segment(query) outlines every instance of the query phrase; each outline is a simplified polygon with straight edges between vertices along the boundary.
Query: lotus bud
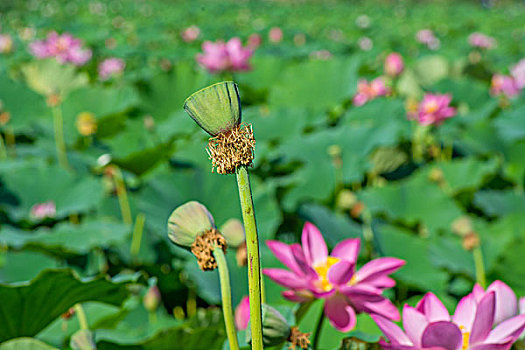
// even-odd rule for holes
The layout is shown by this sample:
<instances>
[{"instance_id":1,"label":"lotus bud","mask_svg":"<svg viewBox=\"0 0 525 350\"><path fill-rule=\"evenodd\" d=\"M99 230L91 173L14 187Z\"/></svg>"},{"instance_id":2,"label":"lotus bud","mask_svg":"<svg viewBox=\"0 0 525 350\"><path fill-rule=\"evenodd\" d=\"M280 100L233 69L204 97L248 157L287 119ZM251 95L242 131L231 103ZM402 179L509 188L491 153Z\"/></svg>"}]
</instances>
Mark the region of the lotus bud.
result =
<instances>
[{"instance_id":1,"label":"lotus bud","mask_svg":"<svg viewBox=\"0 0 525 350\"><path fill-rule=\"evenodd\" d=\"M281 344L289 339L291 332L291 328L284 317L274 308L268 305L264 304L262 306L262 323L263 343L264 347L272 347ZM251 334L250 327L247 327L247 331L246 335L248 343L251 343Z\"/></svg>"},{"instance_id":2,"label":"lotus bud","mask_svg":"<svg viewBox=\"0 0 525 350\"><path fill-rule=\"evenodd\" d=\"M147 291L143 298L143 304L146 309L150 312L154 312L158 307L161 301L161 295L159 290L157 286L153 284Z\"/></svg>"},{"instance_id":3,"label":"lotus bud","mask_svg":"<svg viewBox=\"0 0 525 350\"><path fill-rule=\"evenodd\" d=\"M85 329L81 329L72 335L70 341L70 347L75 350L96 350L96 345L94 339L93 333Z\"/></svg>"},{"instance_id":4,"label":"lotus bud","mask_svg":"<svg viewBox=\"0 0 525 350\"><path fill-rule=\"evenodd\" d=\"M214 220L211 214L204 205L195 201L190 201L180 206L173 211L168 220L168 236L172 242L180 246L191 247L197 236L205 232L215 228Z\"/></svg>"},{"instance_id":5,"label":"lotus bud","mask_svg":"<svg viewBox=\"0 0 525 350\"><path fill-rule=\"evenodd\" d=\"M228 246L233 247L239 247L246 240L246 236L243 224L237 219L232 218L228 220L221 226L220 231L226 239Z\"/></svg>"},{"instance_id":6,"label":"lotus bud","mask_svg":"<svg viewBox=\"0 0 525 350\"><path fill-rule=\"evenodd\" d=\"M194 93L185 101L184 108L193 120L202 128L212 136L215 136L219 134L232 129L239 125L241 121L241 110L240 99L237 86L234 82L221 82L202 89Z\"/></svg>"},{"instance_id":7,"label":"lotus bud","mask_svg":"<svg viewBox=\"0 0 525 350\"><path fill-rule=\"evenodd\" d=\"M235 312L235 324L237 329L240 330L245 330L248 326L250 318L249 297L246 296L242 298L242 299L238 306L236 307Z\"/></svg>"}]
</instances>

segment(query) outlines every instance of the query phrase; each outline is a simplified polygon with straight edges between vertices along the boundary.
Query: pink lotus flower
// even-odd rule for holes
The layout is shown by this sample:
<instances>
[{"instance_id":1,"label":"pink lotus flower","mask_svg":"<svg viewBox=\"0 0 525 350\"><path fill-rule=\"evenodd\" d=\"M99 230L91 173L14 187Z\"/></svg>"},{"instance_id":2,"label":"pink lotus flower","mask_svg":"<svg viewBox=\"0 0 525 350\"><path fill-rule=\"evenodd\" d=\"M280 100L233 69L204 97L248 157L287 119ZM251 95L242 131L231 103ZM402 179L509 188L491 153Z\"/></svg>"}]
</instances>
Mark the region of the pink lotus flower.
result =
<instances>
[{"instance_id":1,"label":"pink lotus flower","mask_svg":"<svg viewBox=\"0 0 525 350\"><path fill-rule=\"evenodd\" d=\"M456 115L456 109L449 106L449 105L453 97L449 94L426 94L423 99L419 106L418 113L418 122L423 125L437 125L441 124L444 120L452 117Z\"/></svg>"},{"instance_id":2,"label":"pink lotus flower","mask_svg":"<svg viewBox=\"0 0 525 350\"><path fill-rule=\"evenodd\" d=\"M382 77L380 77L373 80L369 83L365 80L359 80L357 88L357 94L353 97L353 102L355 106L360 106L373 99L380 96L384 96L390 94L390 89L386 85Z\"/></svg>"},{"instance_id":3,"label":"pink lotus flower","mask_svg":"<svg viewBox=\"0 0 525 350\"><path fill-rule=\"evenodd\" d=\"M99 64L98 69L98 73L101 80L106 80L113 75L118 75L122 73L125 67L125 62L121 58L109 58L104 60Z\"/></svg>"},{"instance_id":4,"label":"pink lotus flower","mask_svg":"<svg viewBox=\"0 0 525 350\"><path fill-rule=\"evenodd\" d=\"M235 312L235 317L234 315L236 327L239 330L245 330L248 326L250 318L250 316L249 297L246 296L242 298L242 299L238 306L236 307Z\"/></svg>"},{"instance_id":5,"label":"pink lotus flower","mask_svg":"<svg viewBox=\"0 0 525 350\"><path fill-rule=\"evenodd\" d=\"M192 42L196 40L197 40L200 35L200 28L194 25L192 25L184 30L181 34L182 39L186 42Z\"/></svg>"},{"instance_id":6,"label":"pink lotus flower","mask_svg":"<svg viewBox=\"0 0 525 350\"><path fill-rule=\"evenodd\" d=\"M280 27L272 27L269 32L268 35L269 41L273 43L278 43L282 41L283 37L283 33Z\"/></svg>"},{"instance_id":7,"label":"pink lotus flower","mask_svg":"<svg viewBox=\"0 0 525 350\"><path fill-rule=\"evenodd\" d=\"M82 66L91 58L92 54L91 50L82 48L82 42L78 39L74 38L71 34L65 33L59 36L55 31L49 33L46 39L32 42L29 46L30 51L32 55L38 58L47 58L54 57L61 63L66 63L68 62L78 66Z\"/></svg>"},{"instance_id":8,"label":"pink lotus flower","mask_svg":"<svg viewBox=\"0 0 525 350\"><path fill-rule=\"evenodd\" d=\"M490 93L495 96L503 95L509 98L512 98L516 96L521 92L517 85L513 77L505 75L499 74L494 74L491 81L491 86Z\"/></svg>"},{"instance_id":9,"label":"pink lotus flower","mask_svg":"<svg viewBox=\"0 0 525 350\"><path fill-rule=\"evenodd\" d=\"M248 61L254 52L251 49L243 47L241 41L237 36L225 43L219 40L218 42L205 41L202 46L204 53L196 55L198 63L213 73L219 72L227 70L232 71L245 71L251 68Z\"/></svg>"},{"instance_id":10,"label":"pink lotus flower","mask_svg":"<svg viewBox=\"0 0 525 350\"><path fill-rule=\"evenodd\" d=\"M476 32L474 33L473 33L468 37L468 41L471 46L480 48L485 49L489 49L493 48L496 44L496 40L493 38L482 33Z\"/></svg>"},{"instance_id":11,"label":"pink lotus flower","mask_svg":"<svg viewBox=\"0 0 525 350\"><path fill-rule=\"evenodd\" d=\"M432 293L427 293L423 299L417 304L416 308L406 305L403 310L403 323L404 331L394 323L379 315L372 315L372 317L389 341L379 340L383 349L399 350L508 350L519 336L525 327L525 314L508 319L492 329L494 322L496 303L495 291L486 292L477 303L473 292L462 299L457 306L455 314L451 317L441 301Z\"/></svg>"},{"instance_id":12,"label":"pink lotus flower","mask_svg":"<svg viewBox=\"0 0 525 350\"><path fill-rule=\"evenodd\" d=\"M8 34L0 34L0 53L8 53L12 51L13 45L13 41L10 35Z\"/></svg>"},{"instance_id":13,"label":"pink lotus flower","mask_svg":"<svg viewBox=\"0 0 525 350\"><path fill-rule=\"evenodd\" d=\"M49 201L47 202L41 203L33 205L33 206L30 211L30 216L35 219L55 218L56 214L56 206L54 202L53 201Z\"/></svg>"},{"instance_id":14,"label":"pink lotus flower","mask_svg":"<svg viewBox=\"0 0 525 350\"><path fill-rule=\"evenodd\" d=\"M516 85L519 89L523 89L525 86L525 59L521 59L519 62L510 69L511 75L514 79L514 81Z\"/></svg>"},{"instance_id":15,"label":"pink lotus flower","mask_svg":"<svg viewBox=\"0 0 525 350\"><path fill-rule=\"evenodd\" d=\"M423 29L419 31L418 31L416 35L416 37L417 41L427 46L429 49L434 50L438 49L440 46L440 40L436 37L435 36L432 30L428 29Z\"/></svg>"},{"instance_id":16,"label":"pink lotus flower","mask_svg":"<svg viewBox=\"0 0 525 350\"><path fill-rule=\"evenodd\" d=\"M525 314L525 297L521 297L519 300L519 313L521 314Z\"/></svg>"},{"instance_id":17,"label":"pink lotus flower","mask_svg":"<svg viewBox=\"0 0 525 350\"><path fill-rule=\"evenodd\" d=\"M390 53L386 58L384 64L384 70L386 74L392 77L399 76L397 75L401 74L404 69L404 63L402 57L399 53Z\"/></svg>"},{"instance_id":18,"label":"pink lotus flower","mask_svg":"<svg viewBox=\"0 0 525 350\"><path fill-rule=\"evenodd\" d=\"M302 247L298 243L290 245L277 241L267 241L267 245L276 257L291 270L268 268L262 271L273 280L289 289L282 294L289 300L297 302L303 302L316 298L325 299L324 313L336 329L344 332L353 329L356 323L356 313L362 312L378 314L388 319L399 320L399 313L396 307L387 299L381 295L383 289L393 287L396 282L388 276L404 265L405 261L394 258L381 258L373 260L363 266L359 271L355 271L360 244L360 239L347 239L337 244L329 256L326 244L319 230L312 223L305 223L302 234Z\"/></svg>"},{"instance_id":19,"label":"pink lotus flower","mask_svg":"<svg viewBox=\"0 0 525 350\"><path fill-rule=\"evenodd\" d=\"M475 285L473 289L473 294L477 303L488 293L495 292L495 308L494 323L498 324L518 314L518 300L513 290L508 285L501 281L495 281L484 291L482 287L478 284Z\"/></svg>"}]
</instances>

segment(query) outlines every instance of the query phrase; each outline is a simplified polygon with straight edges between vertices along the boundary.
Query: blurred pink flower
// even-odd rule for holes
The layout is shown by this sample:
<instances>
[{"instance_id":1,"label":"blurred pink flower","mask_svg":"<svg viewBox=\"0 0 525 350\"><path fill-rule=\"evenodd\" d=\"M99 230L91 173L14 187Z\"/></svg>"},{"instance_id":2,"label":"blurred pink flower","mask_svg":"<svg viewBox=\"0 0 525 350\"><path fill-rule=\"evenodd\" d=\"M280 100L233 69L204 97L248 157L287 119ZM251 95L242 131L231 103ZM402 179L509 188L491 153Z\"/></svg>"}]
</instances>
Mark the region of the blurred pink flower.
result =
<instances>
[{"instance_id":1,"label":"blurred pink flower","mask_svg":"<svg viewBox=\"0 0 525 350\"><path fill-rule=\"evenodd\" d=\"M521 314L525 314L525 297L521 297L519 300L519 313Z\"/></svg>"},{"instance_id":2,"label":"blurred pink flower","mask_svg":"<svg viewBox=\"0 0 525 350\"><path fill-rule=\"evenodd\" d=\"M516 96L521 92L517 85L513 77L505 75L499 74L494 74L491 81L491 86L490 93L495 96L499 95L503 95L509 98L512 98Z\"/></svg>"},{"instance_id":3,"label":"blurred pink flower","mask_svg":"<svg viewBox=\"0 0 525 350\"><path fill-rule=\"evenodd\" d=\"M474 33L473 33L468 37L468 41L471 46L480 48L485 49L489 49L493 48L496 44L496 40L493 38L482 33L476 32Z\"/></svg>"},{"instance_id":4,"label":"blurred pink flower","mask_svg":"<svg viewBox=\"0 0 525 350\"><path fill-rule=\"evenodd\" d=\"M393 53L389 54L386 58L384 64L384 70L386 74L392 77L397 76L403 72L404 68L404 64L402 56L398 53Z\"/></svg>"},{"instance_id":5,"label":"blurred pink flower","mask_svg":"<svg viewBox=\"0 0 525 350\"><path fill-rule=\"evenodd\" d=\"M496 304L496 291L486 292L477 302L473 292L462 299L457 306L455 314L451 317L443 304L433 293L427 293L415 308L405 305L403 309L403 323L404 331L394 323L379 315L371 315L374 320L390 342L381 339L380 344L384 349L397 350L418 350L422 349L433 350L508 350L517 339L525 327L525 315L515 316L499 324L493 330Z\"/></svg>"},{"instance_id":6,"label":"blurred pink flower","mask_svg":"<svg viewBox=\"0 0 525 350\"><path fill-rule=\"evenodd\" d=\"M12 51L13 45L13 41L10 35L8 34L0 34L0 53L8 53Z\"/></svg>"},{"instance_id":7,"label":"blurred pink flower","mask_svg":"<svg viewBox=\"0 0 525 350\"><path fill-rule=\"evenodd\" d=\"M74 65L81 66L85 64L91 58L92 54L91 50L82 48L82 42L78 39L74 38L71 34L65 33L59 36L55 31L49 33L46 39L32 42L29 46L29 48L32 55L38 58L45 58L54 57L61 63L73 63Z\"/></svg>"},{"instance_id":8,"label":"blurred pink flower","mask_svg":"<svg viewBox=\"0 0 525 350\"><path fill-rule=\"evenodd\" d=\"M434 34L432 30L428 29L423 29L419 31L418 31L416 35L416 37L417 41L427 46L429 49L434 50L438 49L440 46L440 41Z\"/></svg>"},{"instance_id":9,"label":"blurred pink flower","mask_svg":"<svg viewBox=\"0 0 525 350\"><path fill-rule=\"evenodd\" d=\"M358 39L358 45L362 51L370 51L373 47L373 42L370 38L366 37L362 37Z\"/></svg>"},{"instance_id":10,"label":"blurred pink flower","mask_svg":"<svg viewBox=\"0 0 525 350\"><path fill-rule=\"evenodd\" d=\"M357 90L357 94L353 97L353 104L356 106L360 106L373 99L380 96L384 96L390 93L390 89L386 85L382 77L378 77L370 82L370 83L363 79L358 82Z\"/></svg>"},{"instance_id":11,"label":"blurred pink flower","mask_svg":"<svg viewBox=\"0 0 525 350\"><path fill-rule=\"evenodd\" d=\"M382 296L383 289L390 288L395 285L395 281L388 276L404 265L405 261L395 258L381 258L370 261L359 270L355 272L360 245L360 239L347 239L337 244L329 256L326 244L319 230L312 224L307 222L304 226L302 234L302 246L298 243L290 245L277 241L267 241L268 247L279 260L291 270L267 268L262 271L277 283L289 289L282 294L286 299L296 302L305 302L315 298L325 299L324 313L336 329L346 332L354 328L356 323L356 313L364 312L372 314L378 314L388 319L399 320L399 313L396 307L386 298Z\"/></svg>"},{"instance_id":12,"label":"blurred pink flower","mask_svg":"<svg viewBox=\"0 0 525 350\"><path fill-rule=\"evenodd\" d=\"M36 219L53 218L56 216L56 206L54 202L55 201L47 201L49 202L40 203L33 205L30 211L30 215L31 217Z\"/></svg>"},{"instance_id":13,"label":"blurred pink flower","mask_svg":"<svg viewBox=\"0 0 525 350\"><path fill-rule=\"evenodd\" d=\"M257 33L252 33L248 38L247 47L252 50L254 50L258 48L262 43L262 36Z\"/></svg>"},{"instance_id":14,"label":"blurred pink flower","mask_svg":"<svg viewBox=\"0 0 525 350\"><path fill-rule=\"evenodd\" d=\"M243 47L241 41L237 36L225 43L220 40L216 42L206 41L202 44L203 54L198 54L196 58L198 63L213 73L227 70L232 71L245 71L251 68L248 61L254 52L251 49Z\"/></svg>"},{"instance_id":15,"label":"blurred pink flower","mask_svg":"<svg viewBox=\"0 0 525 350\"><path fill-rule=\"evenodd\" d=\"M420 104L418 110L418 122L423 125L437 125L441 124L444 120L452 117L456 115L456 109L449 106L449 105L453 97L449 94L425 94L423 100Z\"/></svg>"},{"instance_id":16,"label":"blurred pink flower","mask_svg":"<svg viewBox=\"0 0 525 350\"><path fill-rule=\"evenodd\" d=\"M192 42L196 40L200 35L200 28L194 25L192 25L184 30L181 34L182 39L186 42Z\"/></svg>"},{"instance_id":17,"label":"blurred pink flower","mask_svg":"<svg viewBox=\"0 0 525 350\"><path fill-rule=\"evenodd\" d=\"M250 316L249 298L250 297L246 296L241 299L241 300L238 306L236 307L235 312L235 317L234 315L236 327L239 330L245 330L249 324Z\"/></svg>"},{"instance_id":18,"label":"blurred pink flower","mask_svg":"<svg viewBox=\"0 0 525 350\"><path fill-rule=\"evenodd\" d=\"M282 41L283 37L283 33L280 27L272 27L268 33L269 41L273 43L278 43Z\"/></svg>"},{"instance_id":19,"label":"blurred pink flower","mask_svg":"<svg viewBox=\"0 0 525 350\"><path fill-rule=\"evenodd\" d=\"M523 89L525 86L525 59L521 59L519 62L510 69L511 75L514 79L516 85L519 89Z\"/></svg>"},{"instance_id":20,"label":"blurred pink flower","mask_svg":"<svg viewBox=\"0 0 525 350\"><path fill-rule=\"evenodd\" d=\"M98 69L98 73L101 80L106 80L113 75L118 75L122 73L125 67L125 63L123 59L113 57L104 60L99 64Z\"/></svg>"}]
</instances>

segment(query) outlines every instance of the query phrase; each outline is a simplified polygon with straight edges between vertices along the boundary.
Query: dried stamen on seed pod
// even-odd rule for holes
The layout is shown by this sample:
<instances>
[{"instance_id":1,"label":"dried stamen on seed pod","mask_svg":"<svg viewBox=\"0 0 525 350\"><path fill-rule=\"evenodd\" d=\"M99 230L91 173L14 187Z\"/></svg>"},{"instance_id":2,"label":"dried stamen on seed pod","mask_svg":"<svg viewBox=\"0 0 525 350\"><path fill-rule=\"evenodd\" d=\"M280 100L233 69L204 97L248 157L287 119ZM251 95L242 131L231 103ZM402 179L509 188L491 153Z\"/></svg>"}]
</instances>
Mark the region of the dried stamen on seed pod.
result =
<instances>
[{"instance_id":1,"label":"dried stamen on seed pod","mask_svg":"<svg viewBox=\"0 0 525 350\"><path fill-rule=\"evenodd\" d=\"M288 339L289 342L291 343L288 349L295 350L296 347L299 347L301 349L306 349L309 347L310 341L309 339L310 333L303 333L299 330L297 326L292 326L291 329L290 335Z\"/></svg>"},{"instance_id":2,"label":"dried stamen on seed pod","mask_svg":"<svg viewBox=\"0 0 525 350\"><path fill-rule=\"evenodd\" d=\"M255 141L251 125L242 124L209 139L207 151L212 163L212 172L215 168L218 174L234 174L238 166L252 166L252 162L254 158L254 153Z\"/></svg>"},{"instance_id":3,"label":"dried stamen on seed pod","mask_svg":"<svg viewBox=\"0 0 525 350\"><path fill-rule=\"evenodd\" d=\"M200 235L198 235L192 245L191 248L192 253L196 256L200 268L205 271L213 270L217 268L217 263L215 258L213 255L213 251L215 246L220 247L225 253L227 247L225 238L221 234L219 231L213 228Z\"/></svg>"}]
</instances>

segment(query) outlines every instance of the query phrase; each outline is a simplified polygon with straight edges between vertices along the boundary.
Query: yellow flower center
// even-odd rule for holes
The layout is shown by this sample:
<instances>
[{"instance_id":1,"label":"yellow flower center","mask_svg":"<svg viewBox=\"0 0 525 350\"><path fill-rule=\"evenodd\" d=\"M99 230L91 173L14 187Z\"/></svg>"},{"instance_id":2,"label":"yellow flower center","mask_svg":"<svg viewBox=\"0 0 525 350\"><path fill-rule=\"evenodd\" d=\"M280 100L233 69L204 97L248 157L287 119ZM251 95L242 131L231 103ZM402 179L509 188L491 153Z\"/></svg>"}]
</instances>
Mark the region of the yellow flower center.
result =
<instances>
[{"instance_id":1,"label":"yellow flower center","mask_svg":"<svg viewBox=\"0 0 525 350\"><path fill-rule=\"evenodd\" d=\"M314 264L313 268L317 273L319 277L318 283L318 287L324 291L329 291L333 289L333 285L329 281L327 276L329 268L341 260L338 258L329 256L326 261Z\"/></svg>"},{"instance_id":2,"label":"yellow flower center","mask_svg":"<svg viewBox=\"0 0 525 350\"><path fill-rule=\"evenodd\" d=\"M470 332L466 331L464 326L459 326L460 331L461 329L462 335L462 350L466 350L469 348L469 344Z\"/></svg>"},{"instance_id":3,"label":"yellow flower center","mask_svg":"<svg viewBox=\"0 0 525 350\"><path fill-rule=\"evenodd\" d=\"M426 113L433 113L438 110L438 105L436 101L433 100L426 103L424 108Z\"/></svg>"}]
</instances>

